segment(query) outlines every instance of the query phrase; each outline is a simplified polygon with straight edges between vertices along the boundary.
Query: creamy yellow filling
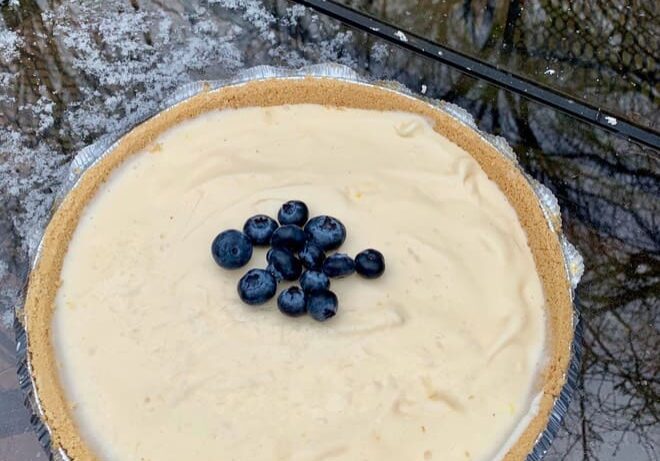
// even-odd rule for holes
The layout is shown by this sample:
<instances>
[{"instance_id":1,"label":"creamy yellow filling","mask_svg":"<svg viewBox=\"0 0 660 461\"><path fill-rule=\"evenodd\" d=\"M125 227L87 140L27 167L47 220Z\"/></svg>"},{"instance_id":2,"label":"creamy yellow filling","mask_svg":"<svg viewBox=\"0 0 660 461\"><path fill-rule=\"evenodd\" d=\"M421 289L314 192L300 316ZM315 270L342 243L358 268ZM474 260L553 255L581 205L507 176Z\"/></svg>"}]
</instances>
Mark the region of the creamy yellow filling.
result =
<instances>
[{"instance_id":1,"label":"creamy yellow filling","mask_svg":"<svg viewBox=\"0 0 660 461\"><path fill-rule=\"evenodd\" d=\"M216 111L177 126L116 170L83 214L65 259L54 319L55 347L65 391L84 437L103 461L236 460L242 461L383 460L492 460L501 457L519 425L535 411L532 401L543 354L545 331L544 297L526 237L512 207L469 154L435 132L424 118L411 114L299 105ZM248 267L265 267L265 250L257 250L245 270L225 271L214 264L209 245L219 230L241 228L246 218L259 212L274 216L281 203L292 198L306 201L312 214L329 214L341 219L349 233L341 250L353 255L370 246L384 253L388 267L382 278L368 281L356 276L331 283L340 301L338 316L322 324L308 317L293 319L278 313L274 300L259 308L241 304L235 285Z\"/></svg>"}]
</instances>

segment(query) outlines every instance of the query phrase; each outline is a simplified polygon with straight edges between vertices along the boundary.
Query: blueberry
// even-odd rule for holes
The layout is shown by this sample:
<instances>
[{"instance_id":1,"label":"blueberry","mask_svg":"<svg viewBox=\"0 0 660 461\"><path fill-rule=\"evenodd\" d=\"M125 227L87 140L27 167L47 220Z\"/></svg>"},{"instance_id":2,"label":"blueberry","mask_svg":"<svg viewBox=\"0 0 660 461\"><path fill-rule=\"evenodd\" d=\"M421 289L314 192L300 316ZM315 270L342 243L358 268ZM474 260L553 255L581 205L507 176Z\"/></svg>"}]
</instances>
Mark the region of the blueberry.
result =
<instances>
[{"instance_id":1,"label":"blueberry","mask_svg":"<svg viewBox=\"0 0 660 461\"><path fill-rule=\"evenodd\" d=\"M325 254L321 248L314 244L310 242L306 242L304 248L299 252L298 256L300 260L304 267L308 269L321 269L323 261L325 260Z\"/></svg>"},{"instance_id":2,"label":"blueberry","mask_svg":"<svg viewBox=\"0 0 660 461\"><path fill-rule=\"evenodd\" d=\"M250 260L253 251L253 247L249 238L244 234L237 230L226 230L217 235L212 243L211 249L212 255L216 263L222 267L228 269L234 269L242 267Z\"/></svg>"},{"instance_id":3,"label":"blueberry","mask_svg":"<svg viewBox=\"0 0 660 461\"><path fill-rule=\"evenodd\" d=\"M275 248L270 252L269 267L276 277L277 279L277 273L281 274L281 277L286 280L296 280L300 277L302 270L302 266L299 260L289 251L285 249Z\"/></svg>"},{"instance_id":4,"label":"blueberry","mask_svg":"<svg viewBox=\"0 0 660 461\"><path fill-rule=\"evenodd\" d=\"M355 270L355 263L347 254L341 253L336 253L326 258L323 264L323 271L327 276L335 278L336 277L344 277L353 274Z\"/></svg>"},{"instance_id":5,"label":"blueberry","mask_svg":"<svg viewBox=\"0 0 660 461\"><path fill-rule=\"evenodd\" d=\"M275 295L277 284L274 276L265 270L261 269L250 269L240 280L238 286L238 292L241 299L246 303L252 305L263 304Z\"/></svg>"},{"instance_id":6,"label":"blueberry","mask_svg":"<svg viewBox=\"0 0 660 461\"><path fill-rule=\"evenodd\" d=\"M281 292L277 300L277 304L280 311L288 316L297 317L303 315L307 312L305 294L301 288L296 286L292 286Z\"/></svg>"},{"instance_id":7,"label":"blueberry","mask_svg":"<svg viewBox=\"0 0 660 461\"><path fill-rule=\"evenodd\" d=\"M292 200L283 204L278 213L278 220L282 225L293 224L300 226L302 226L307 222L309 214L308 208L304 202L296 200Z\"/></svg>"},{"instance_id":8,"label":"blueberry","mask_svg":"<svg viewBox=\"0 0 660 461\"><path fill-rule=\"evenodd\" d=\"M322 272L310 270L304 272L300 278L300 284L302 288L305 292L313 291L323 289L328 289L330 285L330 281L327 275Z\"/></svg>"},{"instance_id":9,"label":"blueberry","mask_svg":"<svg viewBox=\"0 0 660 461\"><path fill-rule=\"evenodd\" d=\"M355 268L356 272L366 278L377 278L381 276L385 269L385 264L383 255L379 251L372 249L367 249L358 254L355 259Z\"/></svg>"},{"instance_id":10,"label":"blueberry","mask_svg":"<svg viewBox=\"0 0 660 461\"><path fill-rule=\"evenodd\" d=\"M306 239L305 233L301 227L294 225L284 225L276 229L271 238L271 246L279 248L286 248L293 251L300 251L304 246Z\"/></svg>"},{"instance_id":11,"label":"blueberry","mask_svg":"<svg viewBox=\"0 0 660 461\"><path fill-rule=\"evenodd\" d=\"M344 241L346 237L346 230L344 225L337 219L329 216L317 216L308 221L304 228L308 240L315 244L325 251L338 248Z\"/></svg>"},{"instance_id":12,"label":"blueberry","mask_svg":"<svg viewBox=\"0 0 660 461\"><path fill-rule=\"evenodd\" d=\"M255 215L247 220L244 225L243 231L250 239L254 245L260 246L269 244L273 233L279 226L275 220L265 215Z\"/></svg>"},{"instance_id":13,"label":"blueberry","mask_svg":"<svg viewBox=\"0 0 660 461\"><path fill-rule=\"evenodd\" d=\"M281 282L284 278L281 272L276 269L273 265L269 263L266 268L267 271L272 274L275 278L277 283Z\"/></svg>"},{"instance_id":14,"label":"blueberry","mask_svg":"<svg viewBox=\"0 0 660 461\"><path fill-rule=\"evenodd\" d=\"M308 293L306 303L307 310L314 319L318 321L324 321L332 317L336 314L338 307L338 301L336 296L332 291L326 290L320 290Z\"/></svg>"}]
</instances>

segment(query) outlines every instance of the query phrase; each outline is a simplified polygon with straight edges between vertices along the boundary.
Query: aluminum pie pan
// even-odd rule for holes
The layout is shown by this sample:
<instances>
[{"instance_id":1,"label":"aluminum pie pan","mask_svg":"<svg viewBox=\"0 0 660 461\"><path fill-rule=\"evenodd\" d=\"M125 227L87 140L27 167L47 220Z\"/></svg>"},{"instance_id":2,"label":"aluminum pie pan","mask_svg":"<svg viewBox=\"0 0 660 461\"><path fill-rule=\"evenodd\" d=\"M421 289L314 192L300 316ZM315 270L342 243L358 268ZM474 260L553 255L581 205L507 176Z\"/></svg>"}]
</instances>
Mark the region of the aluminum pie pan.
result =
<instances>
[{"instance_id":1,"label":"aluminum pie pan","mask_svg":"<svg viewBox=\"0 0 660 461\"><path fill-rule=\"evenodd\" d=\"M129 127L121 132L105 136L80 151L73 159L52 207L51 216L68 193L75 188L86 171L114 150L121 138L139 124L201 93L263 80L280 79L294 80L312 77L338 80L355 84L374 87L424 102L435 109L441 111L477 133L481 138L514 164L530 185L537 197L549 227L557 236L562 250L566 276L570 287L570 298L573 303L573 338L570 345L570 359L561 391L555 399L546 427L537 437L532 450L525 461L539 461L544 457L556 435L566 414L573 394L577 388L582 354L582 325L579 312L574 302L575 289L584 271L583 258L562 233L560 209L557 200L551 191L526 173L521 167L513 150L504 138L486 133L479 130L472 116L464 109L454 104L421 96L396 81L378 81L361 76L347 66L329 63L293 69L262 66L245 69L230 79L192 82L181 87L166 99L154 110L132 120ZM23 309L27 289L24 289L15 310L15 329L17 346L19 384L25 396L24 402L31 414L30 421L50 461L70 461L63 448L54 444L51 437L51 430L46 421L35 383L29 352L29 337L25 328L27 314ZM30 256L32 269L39 259L42 242L34 240L27 247L37 249Z\"/></svg>"}]
</instances>

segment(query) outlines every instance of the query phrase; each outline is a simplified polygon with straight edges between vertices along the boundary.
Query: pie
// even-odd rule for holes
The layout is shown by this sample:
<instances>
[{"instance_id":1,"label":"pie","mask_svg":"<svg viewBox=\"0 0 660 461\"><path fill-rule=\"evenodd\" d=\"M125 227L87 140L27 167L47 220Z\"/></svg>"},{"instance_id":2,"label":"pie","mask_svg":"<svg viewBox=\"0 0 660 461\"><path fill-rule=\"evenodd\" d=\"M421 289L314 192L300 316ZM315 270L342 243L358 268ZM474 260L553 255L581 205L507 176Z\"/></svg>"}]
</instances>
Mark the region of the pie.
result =
<instances>
[{"instance_id":1,"label":"pie","mask_svg":"<svg viewBox=\"0 0 660 461\"><path fill-rule=\"evenodd\" d=\"M137 126L87 172L59 206L45 232L41 254L31 276L25 308L34 381L53 440L75 461L362 460L523 461L547 423L555 399L564 383L573 331L571 298L560 243L525 176L477 132L425 102L386 89L325 78L263 80L202 92ZM331 282L340 302L337 316L323 323L280 315L273 300L261 307L242 304L235 287L244 270L224 271L211 259L210 242L222 229L241 228L247 218L260 212L274 217L280 204L293 198L306 202L312 214L336 215L349 231L341 251L354 255L365 248L375 247L385 255L388 268L380 279L366 281L356 276ZM248 268L265 267L265 250L256 249Z\"/></svg>"}]
</instances>

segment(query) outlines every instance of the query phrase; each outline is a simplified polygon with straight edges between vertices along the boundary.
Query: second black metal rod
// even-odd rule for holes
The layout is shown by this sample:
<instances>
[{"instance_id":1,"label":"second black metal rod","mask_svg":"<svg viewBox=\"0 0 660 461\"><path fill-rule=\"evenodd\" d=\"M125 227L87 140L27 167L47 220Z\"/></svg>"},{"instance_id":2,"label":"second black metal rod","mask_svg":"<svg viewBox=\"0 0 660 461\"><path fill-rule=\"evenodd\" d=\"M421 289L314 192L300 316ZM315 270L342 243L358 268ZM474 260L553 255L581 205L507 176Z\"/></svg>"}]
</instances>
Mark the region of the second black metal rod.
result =
<instances>
[{"instance_id":1,"label":"second black metal rod","mask_svg":"<svg viewBox=\"0 0 660 461\"><path fill-rule=\"evenodd\" d=\"M478 60L428 40L340 4L330 0L292 0L351 26L376 36L396 45L453 67L472 76L488 82L541 104L548 106L631 140L660 150L660 135L652 130L619 118L592 105L574 99L568 95Z\"/></svg>"}]
</instances>

